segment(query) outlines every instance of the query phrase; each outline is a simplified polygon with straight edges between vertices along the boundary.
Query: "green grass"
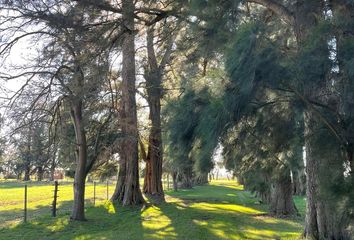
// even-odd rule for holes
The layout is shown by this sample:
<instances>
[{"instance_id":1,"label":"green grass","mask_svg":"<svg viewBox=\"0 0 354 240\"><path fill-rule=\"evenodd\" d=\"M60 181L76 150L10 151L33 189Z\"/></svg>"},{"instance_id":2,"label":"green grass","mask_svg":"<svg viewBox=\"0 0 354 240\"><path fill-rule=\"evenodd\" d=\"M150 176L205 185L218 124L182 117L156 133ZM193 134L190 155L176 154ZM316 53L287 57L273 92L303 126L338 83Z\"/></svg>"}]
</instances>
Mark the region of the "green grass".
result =
<instances>
[{"instance_id":1,"label":"green grass","mask_svg":"<svg viewBox=\"0 0 354 240\"><path fill-rule=\"evenodd\" d=\"M25 224L7 223L5 227L0 230L0 239L105 239L296 239L300 236L303 227L301 218L289 219L277 219L266 215L267 206L258 204L256 199L249 193L243 190L241 186L231 181L214 181L210 185L197 187L190 190L182 190L178 192L166 192L167 203L156 206L150 205L143 207L116 207L108 202L102 201L94 208L92 204L87 207L86 214L88 221L84 222L69 222L69 210L61 211L57 218L50 217L49 212L42 212ZM3 222L4 216L14 210L21 207L21 202L6 200L10 206L5 207L3 200L15 196L17 192L22 193L17 187L4 186L0 185L0 221ZM60 198L63 198L61 204L71 204L72 185L61 186ZM42 202L41 198L51 193L52 186L33 186L33 191L38 193L38 202ZM304 198L296 198L295 200L300 212L304 212ZM30 205L31 210L36 209L40 211L44 205L48 208L47 204L49 197L46 203ZM4 196L10 190L14 191L10 195Z\"/></svg>"},{"instance_id":2,"label":"green grass","mask_svg":"<svg viewBox=\"0 0 354 240\"><path fill-rule=\"evenodd\" d=\"M12 181L13 182L0 182L0 228L9 226L21 222L23 218L24 194L24 183ZM29 182L28 184L28 219L31 220L43 215L51 215L51 205L53 200L54 186L52 183L42 182ZM68 214L71 210L73 195L73 187L71 182L64 183L59 183L58 200L58 213ZM96 198L98 202L106 200L106 184L97 184L96 189ZM93 206L93 183L86 183L86 202L87 206ZM114 192L114 185L109 185L109 193Z\"/></svg>"}]
</instances>

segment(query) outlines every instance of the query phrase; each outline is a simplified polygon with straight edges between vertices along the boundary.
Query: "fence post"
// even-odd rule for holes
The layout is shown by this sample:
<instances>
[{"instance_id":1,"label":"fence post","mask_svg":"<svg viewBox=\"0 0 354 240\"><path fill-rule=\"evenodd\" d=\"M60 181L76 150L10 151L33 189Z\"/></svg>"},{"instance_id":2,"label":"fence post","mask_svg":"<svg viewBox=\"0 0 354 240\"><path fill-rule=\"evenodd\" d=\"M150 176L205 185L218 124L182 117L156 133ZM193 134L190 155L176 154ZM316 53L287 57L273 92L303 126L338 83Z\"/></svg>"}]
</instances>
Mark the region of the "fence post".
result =
<instances>
[{"instance_id":1,"label":"fence post","mask_svg":"<svg viewBox=\"0 0 354 240\"><path fill-rule=\"evenodd\" d=\"M27 184L25 184L24 193L24 222L27 222Z\"/></svg>"},{"instance_id":2,"label":"fence post","mask_svg":"<svg viewBox=\"0 0 354 240\"><path fill-rule=\"evenodd\" d=\"M52 204L52 216L55 217L56 217L57 207L57 199L58 195L57 197L58 187L58 181L55 181L54 184L55 188L54 186L54 198Z\"/></svg>"},{"instance_id":3,"label":"fence post","mask_svg":"<svg viewBox=\"0 0 354 240\"><path fill-rule=\"evenodd\" d=\"M106 186L106 200L108 200L109 192L109 182L107 179Z\"/></svg>"},{"instance_id":4,"label":"fence post","mask_svg":"<svg viewBox=\"0 0 354 240\"><path fill-rule=\"evenodd\" d=\"M94 200L93 203L95 207L96 192L96 182L95 181L93 182L94 186Z\"/></svg>"}]
</instances>

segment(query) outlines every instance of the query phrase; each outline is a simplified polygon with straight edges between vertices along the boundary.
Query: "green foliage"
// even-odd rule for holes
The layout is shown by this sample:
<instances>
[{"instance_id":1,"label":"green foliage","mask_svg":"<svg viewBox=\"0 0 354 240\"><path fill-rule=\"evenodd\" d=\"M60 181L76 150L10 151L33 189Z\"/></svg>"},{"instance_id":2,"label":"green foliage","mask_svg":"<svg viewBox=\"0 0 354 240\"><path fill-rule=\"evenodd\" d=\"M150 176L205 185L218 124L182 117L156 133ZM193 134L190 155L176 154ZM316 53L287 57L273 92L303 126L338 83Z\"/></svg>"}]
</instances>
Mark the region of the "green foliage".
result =
<instances>
[{"instance_id":1,"label":"green foliage","mask_svg":"<svg viewBox=\"0 0 354 240\"><path fill-rule=\"evenodd\" d=\"M171 168L179 171L183 171L183 169L191 169L194 165L195 159L191 155L196 132L197 125L201 119L203 110L210 100L210 95L206 89L204 89L198 93L191 90L185 93L178 101L169 103L165 110L165 113L168 117L166 123L166 129L168 130L165 135L165 142L167 154L167 158L170 163Z\"/></svg>"},{"instance_id":2,"label":"green foliage","mask_svg":"<svg viewBox=\"0 0 354 240\"><path fill-rule=\"evenodd\" d=\"M198 0L194 0L190 2L189 11L191 12L187 14L195 15L196 19L195 22L200 24L192 25L192 30L201 34L198 38L199 42L198 51L200 51L203 57L210 58L224 47L220 42L227 42L230 35L236 28L237 19L239 10L238 8L241 1L226 1L218 2L214 1ZM213 16L212 20L209 16Z\"/></svg>"}]
</instances>

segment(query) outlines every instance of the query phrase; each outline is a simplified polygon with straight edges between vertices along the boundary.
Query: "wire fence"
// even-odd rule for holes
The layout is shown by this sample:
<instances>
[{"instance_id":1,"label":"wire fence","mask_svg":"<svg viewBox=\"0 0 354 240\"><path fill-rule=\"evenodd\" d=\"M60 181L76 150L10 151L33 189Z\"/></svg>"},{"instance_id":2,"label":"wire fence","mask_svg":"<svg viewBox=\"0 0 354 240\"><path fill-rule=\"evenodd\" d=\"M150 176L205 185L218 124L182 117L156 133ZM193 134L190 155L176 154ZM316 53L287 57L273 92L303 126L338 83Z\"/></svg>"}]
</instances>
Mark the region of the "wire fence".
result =
<instances>
[{"instance_id":1,"label":"wire fence","mask_svg":"<svg viewBox=\"0 0 354 240\"><path fill-rule=\"evenodd\" d=\"M34 220L40 216L46 215L50 215L54 217L58 215L70 215L73 202L73 182L68 182L63 181L59 182L43 182L39 183L35 182L30 182L26 183L20 182L0 182L0 228L9 226L14 223L23 222ZM115 188L115 181L107 181L105 182L87 182L85 190L85 207L92 207L103 203L111 198ZM168 178L163 180L163 186L165 190L170 190L172 187L172 183ZM141 188L143 185L141 181Z\"/></svg>"}]
</instances>

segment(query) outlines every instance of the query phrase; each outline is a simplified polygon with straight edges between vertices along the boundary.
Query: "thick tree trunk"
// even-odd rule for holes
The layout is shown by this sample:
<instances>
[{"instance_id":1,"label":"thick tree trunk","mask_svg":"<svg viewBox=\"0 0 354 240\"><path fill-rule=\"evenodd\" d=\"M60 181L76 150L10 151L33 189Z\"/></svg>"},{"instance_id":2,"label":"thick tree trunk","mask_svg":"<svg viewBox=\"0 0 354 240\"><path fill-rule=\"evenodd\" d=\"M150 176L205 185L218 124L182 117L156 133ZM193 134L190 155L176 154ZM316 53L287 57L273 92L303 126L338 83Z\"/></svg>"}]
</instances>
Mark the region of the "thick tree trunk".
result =
<instances>
[{"instance_id":1,"label":"thick tree trunk","mask_svg":"<svg viewBox=\"0 0 354 240\"><path fill-rule=\"evenodd\" d=\"M161 109L160 102L160 96L153 96L149 97L150 117L152 124L149 137L148 156L147 156L145 176L144 187L143 189L144 193L148 195L154 199L158 202L164 202L164 195L162 183L162 163L163 159L162 154L162 142L161 129L160 110Z\"/></svg>"},{"instance_id":2,"label":"thick tree trunk","mask_svg":"<svg viewBox=\"0 0 354 240\"><path fill-rule=\"evenodd\" d=\"M271 203L271 193L267 191L263 191L265 192L258 193L257 196L258 197L260 198L262 203L269 204Z\"/></svg>"},{"instance_id":3,"label":"thick tree trunk","mask_svg":"<svg viewBox=\"0 0 354 240\"><path fill-rule=\"evenodd\" d=\"M334 161L338 161L338 159L324 159L319 156L322 150L317 141L314 137L311 137L313 129L324 128L320 121L316 119L312 112L306 111L305 126L306 164L307 186L306 190L307 200L305 227L305 236L314 239L331 239L335 240L350 239L346 231L348 224L347 211L341 206L343 202L339 195L338 198L327 197L326 192L331 190L326 189L328 182L323 182L324 178L334 179L332 173L330 172L336 169L328 169L328 167L324 165ZM339 148L332 151L340 152Z\"/></svg>"},{"instance_id":4,"label":"thick tree trunk","mask_svg":"<svg viewBox=\"0 0 354 240\"><path fill-rule=\"evenodd\" d=\"M274 184L274 188L272 189L271 198L271 202L270 211L273 215L282 217L283 216L289 216L297 214L297 210L293 200L293 188L291 180L290 174L288 174L278 178Z\"/></svg>"},{"instance_id":5,"label":"thick tree trunk","mask_svg":"<svg viewBox=\"0 0 354 240\"><path fill-rule=\"evenodd\" d=\"M304 196L306 193L306 177L305 172L304 170L300 170L298 171L294 171L293 174L293 194L299 196Z\"/></svg>"},{"instance_id":6,"label":"thick tree trunk","mask_svg":"<svg viewBox=\"0 0 354 240\"><path fill-rule=\"evenodd\" d=\"M84 128L83 120L82 115L82 100L72 100L71 115L74 124L76 143L76 167L74 179L74 199L71 217L72 220L83 221L85 220L85 187L86 173L87 153L87 149L86 134Z\"/></svg>"},{"instance_id":7,"label":"thick tree trunk","mask_svg":"<svg viewBox=\"0 0 354 240\"><path fill-rule=\"evenodd\" d=\"M135 86L135 46L134 39L135 41L134 28L134 10L135 8L133 0L122 0L122 11L123 25L128 29L124 35L122 47L122 84L121 119L122 133L125 135L122 143L122 150L124 153L121 157L125 167L125 177L120 176L120 180L124 180L123 183L117 183L117 188L115 192L117 196L122 195L122 203L124 206L129 205L135 205L143 203L144 201L139 185L138 150L137 112L135 95L136 91Z\"/></svg>"},{"instance_id":8,"label":"thick tree trunk","mask_svg":"<svg viewBox=\"0 0 354 240\"><path fill-rule=\"evenodd\" d=\"M323 172L319 173L319 157L314 154L319 146L311 139L313 132L321 120L318 119L309 105L305 112L305 116L304 120L305 124L305 137L306 159L306 176L307 180L306 187L307 204L306 211L305 227L304 236L311 239L345 239L344 232L345 224L341 225L340 222L340 218L337 213L337 209L329 202L320 195L320 192L323 187L320 182L320 174L326 174ZM294 27L299 49L301 49L308 36L308 35L317 24L319 18L323 17L324 6L325 2L320 0L312 1L305 1L299 0L296 5L295 16L295 23ZM320 79L322 86L307 86L307 91L305 92L305 96L309 97L321 95L320 92L326 92L326 79ZM323 44L328 44L327 42L323 42Z\"/></svg>"},{"instance_id":9,"label":"thick tree trunk","mask_svg":"<svg viewBox=\"0 0 354 240\"><path fill-rule=\"evenodd\" d=\"M120 157L121 159L119 167L117 183L116 184L115 190L111 198L111 201L116 201L120 203L120 204L123 202L125 181L126 175L126 170L125 157L123 157L123 153L124 154L121 150Z\"/></svg>"},{"instance_id":10,"label":"thick tree trunk","mask_svg":"<svg viewBox=\"0 0 354 240\"><path fill-rule=\"evenodd\" d=\"M145 178L143 192L151 198L153 198L155 202L164 202L164 195L162 183L162 160L163 162L162 150L161 120L160 115L161 108L160 103L161 93L160 78L156 77L149 81L147 79L148 96L148 100L150 111L150 118L152 125L150 131L149 137L148 154L146 164Z\"/></svg>"},{"instance_id":11,"label":"thick tree trunk","mask_svg":"<svg viewBox=\"0 0 354 240\"><path fill-rule=\"evenodd\" d=\"M152 27L147 30L147 41L148 67L145 73L147 96L148 96L147 100L149 105L149 118L151 122L151 127L149 135L148 156L147 156L144 186L143 190L145 194L150 196L158 202L164 202L164 195L162 181L162 174L163 152L162 145L161 122L161 103L160 103L162 96L162 74L166 64L169 59L172 47L172 42L169 43L160 64L158 64L154 49L154 30Z\"/></svg>"}]
</instances>

